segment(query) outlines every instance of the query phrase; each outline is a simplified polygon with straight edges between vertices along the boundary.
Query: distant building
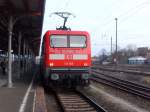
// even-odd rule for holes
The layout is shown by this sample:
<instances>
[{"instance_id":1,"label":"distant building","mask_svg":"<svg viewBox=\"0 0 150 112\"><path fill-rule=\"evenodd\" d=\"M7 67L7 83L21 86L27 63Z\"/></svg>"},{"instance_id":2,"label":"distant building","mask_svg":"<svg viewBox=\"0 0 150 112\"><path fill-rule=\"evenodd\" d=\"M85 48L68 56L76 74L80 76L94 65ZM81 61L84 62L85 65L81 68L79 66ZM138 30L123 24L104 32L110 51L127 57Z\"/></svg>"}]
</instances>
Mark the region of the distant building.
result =
<instances>
[{"instance_id":1,"label":"distant building","mask_svg":"<svg viewBox=\"0 0 150 112\"><path fill-rule=\"evenodd\" d=\"M147 60L146 59L146 64L150 64L150 53L147 53L145 57Z\"/></svg>"},{"instance_id":2,"label":"distant building","mask_svg":"<svg viewBox=\"0 0 150 112\"><path fill-rule=\"evenodd\" d=\"M135 56L137 57L132 57L128 58L128 63L131 64L144 64L146 60L147 59L141 56Z\"/></svg>"},{"instance_id":3,"label":"distant building","mask_svg":"<svg viewBox=\"0 0 150 112\"><path fill-rule=\"evenodd\" d=\"M144 57L150 60L150 53L149 52L145 54L147 55Z\"/></svg>"},{"instance_id":4,"label":"distant building","mask_svg":"<svg viewBox=\"0 0 150 112\"><path fill-rule=\"evenodd\" d=\"M148 47L140 47L136 50L138 50L138 55L141 56L145 56L148 52Z\"/></svg>"},{"instance_id":5,"label":"distant building","mask_svg":"<svg viewBox=\"0 0 150 112\"><path fill-rule=\"evenodd\" d=\"M100 62L99 61L99 57L94 56L93 58L92 56L92 63L95 64L99 64Z\"/></svg>"},{"instance_id":6,"label":"distant building","mask_svg":"<svg viewBox=\"0 0 150 112\"><path fill-rule=\"evenodd\" d=\"M93 58L92 56L92 61L99 61L99 58L95 56Z\"/></svg>"}]
</instances>

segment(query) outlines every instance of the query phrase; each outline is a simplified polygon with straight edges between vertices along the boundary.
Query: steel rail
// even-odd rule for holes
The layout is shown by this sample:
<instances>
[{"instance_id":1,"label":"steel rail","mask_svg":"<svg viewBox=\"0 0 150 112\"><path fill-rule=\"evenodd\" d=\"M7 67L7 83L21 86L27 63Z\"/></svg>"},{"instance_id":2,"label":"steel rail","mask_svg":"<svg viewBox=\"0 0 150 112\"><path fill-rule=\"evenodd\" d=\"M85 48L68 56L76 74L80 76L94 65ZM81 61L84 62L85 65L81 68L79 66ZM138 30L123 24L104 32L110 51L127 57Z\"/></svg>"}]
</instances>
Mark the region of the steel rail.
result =
<instances>
[{"instance_id":1,"label":"steel rail","mask_svg":"<svg viewBox=\"0 0 150 112\"><path fill-rule=\"evenodd\" d=\"M55 95L58 102L61 107L62 111L65 112L78 112L76 111L83 112L106 112L108 112L99 105L92 100L88 97L84 95L84 94L80 92L75 90L76 91L67 91L64 93L55 92Z\"/></svg>"},{"instance_id":2,"label":"steel rail","mask_svg":"<svg viewBox=\"0 0 150 112\"><path fill-rule=\"evenodd\" d=\"M105 109L94 101L83 93L79 91L76 91L87 101L89 101L87 102L91 105L93 105L93 106L96 110L100 110L97 112L101 111L99 112L107 112Z\"/></svg>"},{"instance_id":3,"label":"steel rail","mask_svg":"<svg viewBox=\"0 0 150 112\"><path fill-rule=\"evenodd\" d=\"M117 72L123 72L131 74L135 74L140 75L150 76L150 72L137 71L133 70L124 70L116 68L115 69L113 68L106 68L93 66L92 69L98 69L106 71Z\"/></svg>"},{"instance_id":4,"label":"steel rail","mask_svg":"<svg viewBox=\"0 0 150 112\"><path fill-rule=\"evenodd\" d=\"M115 77L105 74L107 73L103 73L100 71L96 70L92 70L93 74L94 72L107 77L110 78L115 81L119 83L121 83L126 85L131 86L135 88L140 89L144 91L150 92L150 87L140 84L134 82L128 81L130 80L125 80Z\"/></svg>"},{"instance_id":5,"label":"steel rail","mask_svg":"<svg viewBox=\"0 0 150 112\"><path fill-rule=\"evenodd\" d=\"M96 75L96 76L91 78L91 80L96 81L96 82L105 84L110 86L113 87L123 90L127 92L129 92L133 94L137 95L146 99L150 100L150 94L146 91L142 91L140 88L140 90L136 88L133 87L135 86L130 86L128 83L127 85L128 81L127 83L123 83L120 81L112 80L109 76L109 78L106 76L101 77L97 75L101 75L98 73L92 73Z\"/></svg>"}]
</instances>

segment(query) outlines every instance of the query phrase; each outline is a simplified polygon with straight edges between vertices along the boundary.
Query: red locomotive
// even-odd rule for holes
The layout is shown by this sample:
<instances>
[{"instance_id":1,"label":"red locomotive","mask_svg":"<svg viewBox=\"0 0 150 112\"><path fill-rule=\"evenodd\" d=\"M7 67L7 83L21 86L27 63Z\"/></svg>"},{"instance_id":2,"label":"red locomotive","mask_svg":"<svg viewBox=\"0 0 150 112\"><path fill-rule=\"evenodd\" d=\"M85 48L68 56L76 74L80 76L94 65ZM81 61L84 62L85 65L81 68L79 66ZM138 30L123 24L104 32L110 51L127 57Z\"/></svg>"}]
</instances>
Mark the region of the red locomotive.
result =
<instances>
[{"instance_id":1,"label":"red locomotive","mask_svg":"<svg viewBox=\"0 0 150 112\"><path fill-rule=\"evenodd\" d=\"M48 83L53 82L61 84L74 85L84 85L89 84L90 69L91 63L91 54L90 37L88 33L89 32L81 31L76 31L66 30L66 27L62 27L59 29L55 30L51 30L47 31L45 35L44 35L42 47L42 59L43 57L42 65L44 77L44 81L45 81Z\"/></svg>"}]
</instances>

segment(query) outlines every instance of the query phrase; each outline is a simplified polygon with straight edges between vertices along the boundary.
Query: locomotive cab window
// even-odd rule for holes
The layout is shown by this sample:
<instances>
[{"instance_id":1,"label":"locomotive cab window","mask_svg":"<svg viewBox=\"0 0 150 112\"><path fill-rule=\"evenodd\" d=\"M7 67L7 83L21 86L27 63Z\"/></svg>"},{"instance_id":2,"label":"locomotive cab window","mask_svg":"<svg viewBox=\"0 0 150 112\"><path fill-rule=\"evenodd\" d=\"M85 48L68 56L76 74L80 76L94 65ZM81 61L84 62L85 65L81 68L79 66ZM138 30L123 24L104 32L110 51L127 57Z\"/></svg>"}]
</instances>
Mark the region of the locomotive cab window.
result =
<instances>
[{"instance_id":1,"label":"locomotive cab window","mask_svg":"<svg viewBox=\"0 0 150 112\"><path fill-rule=\"evenodd\" d=\"M50 43L51 47L67 47L67 36L59 35L52 35L50 38Z\"/></svg>"},{"instance_id":2,"label":"locomotive cab window","mask_svg":"<svg viewBox=\"0 0 150 112\"><path fill-rule=\"evenodd\" d=\"M86 47L86 37L84 36L70 36L70 47Z\"/></svg>"},{"instance_id":3,"label":"locomotive cab window","mask_svg":"<svg viewBox=\"0 0 150 112\"><path fill-rule=\"evenodd\" d=\"M84 36L80 36L66 35L52 35L50 38L50 46L53 47L67 47L70 48L68 47L74 48L72 47L79 48L85 48L86 46L86 37Z\"/></svg>"}]
</instances>

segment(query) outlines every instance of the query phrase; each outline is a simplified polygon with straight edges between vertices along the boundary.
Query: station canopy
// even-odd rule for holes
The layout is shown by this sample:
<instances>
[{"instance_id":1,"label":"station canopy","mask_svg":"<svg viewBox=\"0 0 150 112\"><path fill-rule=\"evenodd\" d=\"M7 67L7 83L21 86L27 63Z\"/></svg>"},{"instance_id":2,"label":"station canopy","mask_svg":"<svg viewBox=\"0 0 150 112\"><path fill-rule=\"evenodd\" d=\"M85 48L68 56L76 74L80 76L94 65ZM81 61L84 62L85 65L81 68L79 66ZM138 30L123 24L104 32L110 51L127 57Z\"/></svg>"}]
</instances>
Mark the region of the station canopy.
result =
<instances>
[{"instance_id":1,"label":"station canopy","mask_svg":"<svg viewBox=\"0 0 150 112\"><path fill-rule=\"evenodd\" d=\"M8 31L9 21L10 17L13 17L14 26L13 27L12 47L14 53L17 53L18 49L18 37L20 31L22 35L22 45L24 41L25 40L28 45L33 52L37 55L39 51L40 42L40 38L42 30L43 19L45 3L45 0L0 0L0 51L8 51L8 37L9 35Z\"/></svg>"}]
</instances>

